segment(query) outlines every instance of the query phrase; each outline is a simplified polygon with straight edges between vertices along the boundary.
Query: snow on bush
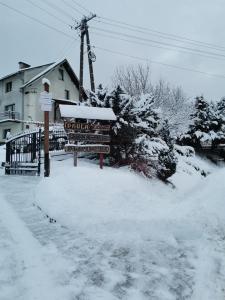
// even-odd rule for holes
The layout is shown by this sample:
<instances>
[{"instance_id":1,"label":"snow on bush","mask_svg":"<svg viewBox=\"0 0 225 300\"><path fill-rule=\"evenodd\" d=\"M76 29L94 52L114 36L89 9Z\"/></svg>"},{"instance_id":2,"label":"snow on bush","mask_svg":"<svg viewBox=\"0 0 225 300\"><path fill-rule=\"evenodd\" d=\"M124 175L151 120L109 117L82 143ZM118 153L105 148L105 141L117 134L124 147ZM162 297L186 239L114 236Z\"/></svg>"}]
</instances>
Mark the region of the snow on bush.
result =
<instances>
[{"instance_id":1,"label":"snow on bush","mask_svg":"<svg viewBox=\"0 0 225 300\"><path fill-rule=\"evenodd\" d=\"M111 152L109 156L110 163L116 165L130 165L134 170L139 171L148 177L157 176L164 180L175 172L176 160L173 151L173 142L170 133L168 121L161 119L161 110L155 108L155 100L152 94L142 94L137 97L133 97L124 92L119 86L109 93L100 86L95 94L92 93L86 103L88 105L103 107L108 107L112 108L118 120L112 124L110 135L111 135ZM168 160L165 159L168 155Z\"/></svg>"},{"instance_id":2,"label":"snow on bush","mask_svg":"<svg viewBox=\"0 0 225 300\"><path fill-rule=\"evenodd\" d=\"M174 145L174 148L175 152L182 156L190 157L195 155L195 152L193 147L187 146Z\"/></svg>"},{"instance_id":3,"label":"snow on bush","mask_svg":"<svg viewBox=\"0 0 225 300\"><path fill-rule=\"evenodd\" d=\"M205 100L203 96L196 98L195 106L195 110L193 114L191 114L192 123L191 123L187 132L179 137L178 140L181 144L186 145L190 145L198 149L200 149L206 145L210 146L219 144L224 141L225 137L225 132L224 127L225 123L224 114L224 110L225 100L223 99L216 105Z\"/></svg>"}]
</instances>

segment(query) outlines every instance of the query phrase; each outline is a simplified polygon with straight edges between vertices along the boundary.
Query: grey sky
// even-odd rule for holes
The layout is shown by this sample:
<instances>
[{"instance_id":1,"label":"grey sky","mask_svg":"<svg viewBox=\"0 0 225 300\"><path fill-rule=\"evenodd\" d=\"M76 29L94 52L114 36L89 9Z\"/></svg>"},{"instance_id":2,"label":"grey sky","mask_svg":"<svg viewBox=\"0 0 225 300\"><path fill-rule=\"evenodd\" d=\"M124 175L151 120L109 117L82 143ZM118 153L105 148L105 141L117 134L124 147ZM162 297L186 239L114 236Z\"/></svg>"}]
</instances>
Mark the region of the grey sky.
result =
<instances>
[{"instance_id":1,"label":"grey sky","mask_svg":"<svg viewBox=\"0 0 225 300\"><path fill-rule=\"evenodd\" d=\"M131 0L116 0L112 1L98 0L75 0L97 15L172 34L184 36L193 39L215 44L225 47L224 34L224 22L225 0L141 0L137 1ZM51 62L66 56L78 75L79 59L79 41L75 41L25 17L0 5L0 30L1 34L0 63L0 76L13 72L18 68L17 63L22 60L34 66ZM205 72L225 75L225 57L220 57L220 60L141 45L129 43L124 41L112 39L96 34L97 31L90 28L91 34L91 44L97 46L125 53L131 56L137 56L160 62L198 70ZM216 100L225 95L225 78L210 77L201 74L184 71L151 63L151 71L152 81L156 81L162 78L174 85L181 85L188 96L193 97L202 93L210 100ZM110 84L112 74L117 66L125 64L145 63L135 59L106 52L96 48L95 51L97 60L94 64L96 83ZM26 0L0 0L1 2L20 10L68 34L78 38L77 33L61 22L51 17L43 11L35 7ZM79 19L83 16L68 6L64 2L80 10L73 0L30 0L33 2L72 25L73 21L69 15ZM136 32L129 31L122 28L109 26L105 24L92 21L90 27L94 26L103 29L118 31L147 39L174 44L191 48L195 48L220 54L225 56L225 52L218 51L204 47L199 47L159 38L150 34L146 35ZM49 2L61 7L61 11L57 11L45 3ZM88 67L86 63L85 80L88 87L89 85L87 73ZM62 11L66 11L68 15L64 15ZM108 35L109 33L102 33Z\"/></svg>"}]
</instances>

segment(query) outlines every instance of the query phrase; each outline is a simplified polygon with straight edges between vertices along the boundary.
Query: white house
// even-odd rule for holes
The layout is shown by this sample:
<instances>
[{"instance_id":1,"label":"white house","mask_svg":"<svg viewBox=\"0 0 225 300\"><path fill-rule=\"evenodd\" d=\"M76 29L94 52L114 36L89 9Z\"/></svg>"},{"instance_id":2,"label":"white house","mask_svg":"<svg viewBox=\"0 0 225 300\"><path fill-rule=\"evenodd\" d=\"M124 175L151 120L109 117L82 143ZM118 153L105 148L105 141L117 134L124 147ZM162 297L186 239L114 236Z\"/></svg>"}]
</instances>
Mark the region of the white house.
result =
<instances>
[{"instance_id":1,"label":"white house","mask_svg":"<svg viewBox=\"0 0 225 300\"><path fill-rule=\"evenodd\" d=\"M31 125L23 121L36 122L43 122L44 118L44 114L41 110L39 100L40 94L43 90L42 80L44 77L50 80L51 84L50 91L52 93L54 102L52 112L50 112L50 122L56 122L60 120L59 104L69 104L73 105L77 104L79 97L79 81L68 61L65 59L56 63L50 63L45 65L34 67L22 62L19 62L19 70L16 72L0 78L0 142L4 142L8 131L9 133L15 134L29 128ZM83 98L87 98L85 91L83 91Z\"/></svg>"}]
</instances>

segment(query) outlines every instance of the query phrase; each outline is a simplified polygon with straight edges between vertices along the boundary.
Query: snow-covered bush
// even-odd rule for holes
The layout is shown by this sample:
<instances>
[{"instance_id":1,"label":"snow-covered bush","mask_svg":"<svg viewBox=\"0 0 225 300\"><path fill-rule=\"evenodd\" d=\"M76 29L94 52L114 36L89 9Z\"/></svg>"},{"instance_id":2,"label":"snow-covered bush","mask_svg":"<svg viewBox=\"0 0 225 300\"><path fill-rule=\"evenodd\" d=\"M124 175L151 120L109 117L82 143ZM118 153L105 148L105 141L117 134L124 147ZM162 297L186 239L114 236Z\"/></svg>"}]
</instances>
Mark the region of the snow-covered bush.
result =
<instances>
[{"instance_id":1,"label":"snow-covered bush","mask_svg":"<svg viewBox=\"0 0 225 300\"><path fill-rule=\"evenodd\" d=\"M173 175L176 171L177 160L175 155L172 149L168 149L168 150L161 150L158 156L158 163L157 174L160 179L164 181L169 177Z\"/></svg>"},{"instance_id":2,"label":"snow-covered bush","mask_svg":"<svg viewBox=\"0 0 225 300\"><path fill-rule=\"evenodd\" d=\"M143 95L133 97L124 92L119 86L110 92L108 92L100 85L95 94L91 93L90 98L85 104L89 105L112 108L117 118L115 122L112 123L110 135L111 135L111 151L109 157L109 161L111 165L130 165L133 169L142 173L148 177L158 176L164 180L175 172L175 167L176 163L175 159L173 160L174 155L173 150L173 144L167 119L163 122L161 118L161 109L156 109L153 95L150 93ZM165 159L167 153L168 155L168 160Z\"/></svg>"},{"instance_id":3,"label":"snow-covered bush","mask_svg":"<svg viewBox=\"0 0 225 300\"><path fill-rule=\"evenodd\" d=\"M174 145L174 148L175 152L182 156L191 157L195 155L195 151L193 147L189 146L186 146Z\"/></svg>"}]
</instances>

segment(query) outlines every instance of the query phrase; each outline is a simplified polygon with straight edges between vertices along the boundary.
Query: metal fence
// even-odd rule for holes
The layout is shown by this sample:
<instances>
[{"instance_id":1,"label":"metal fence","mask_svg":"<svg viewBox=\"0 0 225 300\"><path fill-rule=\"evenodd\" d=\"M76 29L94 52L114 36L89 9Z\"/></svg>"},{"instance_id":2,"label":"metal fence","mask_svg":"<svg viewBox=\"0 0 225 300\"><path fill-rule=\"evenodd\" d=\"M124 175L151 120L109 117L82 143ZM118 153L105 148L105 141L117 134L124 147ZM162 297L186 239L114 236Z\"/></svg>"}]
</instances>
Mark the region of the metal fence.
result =
<instances>
[{"instance_id":1,"label":"metal fence","mask_svg":"<svg viewBox=\"0 0 225 300\"><path fill-rule=\"evenodd\" d=\"M34 130L36 131L27 132L16 136L16 137L9 139L6 143L6 153L5 170L5 174L10 175L40 175L41 155L41 130Z\"/></svg>"}]
</instances>

